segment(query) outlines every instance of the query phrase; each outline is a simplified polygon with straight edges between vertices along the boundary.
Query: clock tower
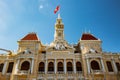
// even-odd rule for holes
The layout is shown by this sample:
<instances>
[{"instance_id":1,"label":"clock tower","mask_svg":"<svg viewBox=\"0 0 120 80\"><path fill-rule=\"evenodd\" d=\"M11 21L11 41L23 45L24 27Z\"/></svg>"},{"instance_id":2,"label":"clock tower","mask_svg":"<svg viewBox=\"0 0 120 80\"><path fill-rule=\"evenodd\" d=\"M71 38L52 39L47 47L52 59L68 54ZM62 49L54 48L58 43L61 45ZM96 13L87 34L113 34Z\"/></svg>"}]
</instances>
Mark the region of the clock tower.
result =
<instances>
[{"instance_id":1,"label":"clock tower","mask_svg":"<svg viewBox=\"0 0 120 80\"><path fill-rule=\"evenodd\" d=\"M52 47L56 50L65 50L69 48L70 48L70 47L67 42L64 38L64 23L63 25L62 20L59 13L58 16L58 17L55 24L55 28L54 41L49 45Z\"/></svg>"},{"instance_id":2,"label":"clock tower","mask_svg":"<svg viewBox=\"0 0 120 80\"><path fill-rule=\"evenodd\" d=\"M59 13L58 16L58 17L55 24L55 28L54 41L61 41L59 42L64 41L64 23L63 25L62 20Z\"/></svg>"}]
</instances>

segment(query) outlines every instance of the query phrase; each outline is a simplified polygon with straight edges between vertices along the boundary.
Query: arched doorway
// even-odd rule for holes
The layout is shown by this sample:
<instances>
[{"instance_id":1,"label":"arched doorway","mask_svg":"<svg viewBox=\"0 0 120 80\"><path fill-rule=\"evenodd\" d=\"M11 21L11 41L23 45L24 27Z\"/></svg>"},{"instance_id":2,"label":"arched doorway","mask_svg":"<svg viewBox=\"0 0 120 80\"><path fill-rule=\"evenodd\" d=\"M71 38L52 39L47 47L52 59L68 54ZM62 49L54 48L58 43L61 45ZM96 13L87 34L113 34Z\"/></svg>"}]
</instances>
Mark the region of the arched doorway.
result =
<instances>
[{"instance_id":1,"label":"arched doorway","mask_svg":"<svg viewBox=\"0 0 120 80\"><path fill-rule=\"evenodd\" d=\"M82 71L82 66L80 62L77 62L76 65L76 71Z\"/></svg>"},{"instance_id":2,"label":"arched doorway","mask_svg":"<svg viewBox=\"0 0 120 80\"><path fill-rule=\"evenodd\" d=\"M91 68L94 70L100 70L100 67L98 62L94 60L91 62Z\"/></svg>"},{"instance_id":3,"label":"arched doorway","mask_svg":"<svg viewBox=\"0 0 120 80\"><path fill-rule=\"evenodd\" d=\"M21 70L29 70L30 68L30 63L28 61L24 61L21 65Z\"/></svg>"},{"instance_id":4,"label":"arched doorway","mask_svg":"<svg viewBox=\"0 0 120 80\"><path fill-rule=\"evenodd\" d=\"M48 67L48 72L53 72L54 70L54 63L53 62L49 62Z\"/></svg>"},{"instance_id":5,"label":"arched doorway","mask_svg":"<svg viewBox=\"0 0 120 80\"><path fill-rule=\"evenodd\" d=\"M68 73L69 71L73 71L73 67L71 62L67 62L67 69Z\"/></svg>"},{"instance_id":6,"label":"arched doorway","mask_svg":"<svg viewBox=\"0 0 120 80\"><path fill-rule=\"evenodd\" d=\"M44 62L40 62L39 64L39 68L38 71L40 72L44 72L45 70L45 66Z\"/></svg>"},{"instance_id":7,"label":"arched doorway","mask_svg":"<svg viewBox=\"0 0 120 80\"><path fill-rule=\"evenodd\" d=\"M58 71L59 72L63 71L63 63L61 62L59 62L57 66L58 68L57 67Z\"/></svg>"}]
</instances>

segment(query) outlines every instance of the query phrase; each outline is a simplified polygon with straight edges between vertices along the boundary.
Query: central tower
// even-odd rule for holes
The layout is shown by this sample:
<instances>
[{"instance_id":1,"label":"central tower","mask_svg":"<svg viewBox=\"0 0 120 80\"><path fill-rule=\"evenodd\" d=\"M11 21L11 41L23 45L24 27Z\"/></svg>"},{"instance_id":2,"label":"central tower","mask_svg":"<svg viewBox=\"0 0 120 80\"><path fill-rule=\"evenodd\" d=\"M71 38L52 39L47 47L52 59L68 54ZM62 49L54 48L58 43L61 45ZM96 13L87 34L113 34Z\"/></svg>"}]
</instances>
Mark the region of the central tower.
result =
<instances>
[{"instance_id":1,"label":"central tower","mask_svg":"<svg viewBox=\"0 0 120 80\"><path fill-rule=\"evenodd\" d=\"M56 20L55 27L54 40L50 45L50 47L51 47L56 50L63 50L70 49L70 47L66 40L64 38L64 24L62 22L62 17L61 19L60 14L58 14L58 18Z\"/></svg>"},{"instance_id":2,"label":"central tower","mask_svg":"<svg viewBox=\"0 0 120 80\"><path fill-rule=\"evenodd\" d=\"M58 41L59 42L64 41L64 23L63 25L62 20L59 13L58 16L58 17L55 24L55 28L54 41Z\"/></svg>"}]
</instances>

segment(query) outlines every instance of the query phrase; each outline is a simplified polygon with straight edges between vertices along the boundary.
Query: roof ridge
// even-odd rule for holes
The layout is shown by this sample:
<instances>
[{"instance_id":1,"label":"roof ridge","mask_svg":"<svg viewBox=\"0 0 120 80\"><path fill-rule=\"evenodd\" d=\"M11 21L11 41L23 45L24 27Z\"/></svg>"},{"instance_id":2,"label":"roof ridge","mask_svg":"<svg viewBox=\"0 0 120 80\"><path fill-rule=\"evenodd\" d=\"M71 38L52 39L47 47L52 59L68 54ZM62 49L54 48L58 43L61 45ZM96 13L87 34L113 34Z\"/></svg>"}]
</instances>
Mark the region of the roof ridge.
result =
<instances>
[{"instance_id":1,"label":"roof ridge","mask_svg":"<svg viewBox=\"0 0 120 80\"><path fill-rule=\"evenodd\" d=\"M35 32L31 32L29 33L20 40L39 40L39 39L36 33Z\"/></svg>"},{"instance_id":2,"label":"roof ridge","mask_svg":"<svg viewBox=\"0 0 120 80\"><path fill-rule=\"evenodd\" d=\"M98 38L96 38L93 34L89 33L83 33L81 39L82 40L98 40Z\"/></svg>"}]
</instances>

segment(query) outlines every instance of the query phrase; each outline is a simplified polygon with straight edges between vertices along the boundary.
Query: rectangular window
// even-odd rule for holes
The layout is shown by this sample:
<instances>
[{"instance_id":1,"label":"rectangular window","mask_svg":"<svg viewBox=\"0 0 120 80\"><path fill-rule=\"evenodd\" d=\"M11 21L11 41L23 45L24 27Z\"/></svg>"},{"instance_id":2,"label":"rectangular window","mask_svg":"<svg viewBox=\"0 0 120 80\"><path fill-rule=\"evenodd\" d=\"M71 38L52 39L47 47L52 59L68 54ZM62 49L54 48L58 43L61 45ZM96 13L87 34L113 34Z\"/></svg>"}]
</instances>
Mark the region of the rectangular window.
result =
<instances>
[{"instance_id":1,"label":"rectangular window","mask_svg":"<svg viewBox=\"0 0 120 80\"><path fill-rule=\"evenodd\" d=\"M112 65L110 61L108 61L106 62L108 69L109 72L113 72L113 70Z\"/></svg>"},{"instance_id":2,"label":"rectangular window","mask_svg":"<svg viewBox=\"0 0 120 80\"><path fill-rule=\"evenodd\" d=\"M120 71L120 63L116 62L117 70Z\"/></svg>"}]
</instances>

